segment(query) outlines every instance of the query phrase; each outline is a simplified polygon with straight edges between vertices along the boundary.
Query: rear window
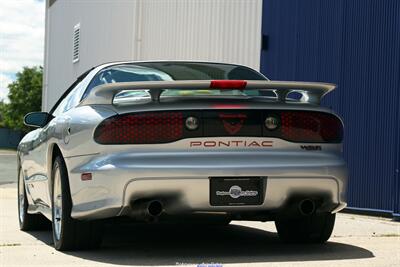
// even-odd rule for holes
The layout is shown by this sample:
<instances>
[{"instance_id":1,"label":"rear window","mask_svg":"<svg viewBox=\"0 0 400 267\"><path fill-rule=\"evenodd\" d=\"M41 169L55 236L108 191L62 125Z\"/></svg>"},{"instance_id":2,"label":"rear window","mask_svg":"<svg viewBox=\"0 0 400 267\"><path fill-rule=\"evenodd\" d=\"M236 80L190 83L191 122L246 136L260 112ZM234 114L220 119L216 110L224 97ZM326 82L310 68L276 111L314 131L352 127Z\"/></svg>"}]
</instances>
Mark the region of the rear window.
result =
<instances>
[{"instance_id":1,"label":"rear window","mask_svg":"<svg viewBox=\"0 0 400 267\"><path fill-rule=\"evenodd\" d=\"M91 89L102 84L124 82L157 81L190 80L222 80L226 79L233 80L265 80L266 78L258 72L252 69L247 67L229 64L211 63L177 62L145 62L141 63L137 63L114 65L101 70L93 79L86 90L83 98L87 96ZM226 95L226 94L239 96L258 95L258 91L244 91L234 90L227 92L226 90L222 91L216 90L165 90L161 96L183 96Z\"/></svg>"}]
</instances>

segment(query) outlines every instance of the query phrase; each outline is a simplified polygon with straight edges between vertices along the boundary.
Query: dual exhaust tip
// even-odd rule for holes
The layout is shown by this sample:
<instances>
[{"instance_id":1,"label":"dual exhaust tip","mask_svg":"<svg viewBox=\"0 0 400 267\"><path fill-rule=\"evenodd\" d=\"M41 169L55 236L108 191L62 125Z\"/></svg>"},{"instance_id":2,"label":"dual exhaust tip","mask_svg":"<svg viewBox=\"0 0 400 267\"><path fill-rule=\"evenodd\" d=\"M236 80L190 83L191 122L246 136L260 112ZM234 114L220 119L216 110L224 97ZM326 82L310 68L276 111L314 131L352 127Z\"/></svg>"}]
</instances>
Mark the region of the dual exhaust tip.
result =
<instances>
[{"instance_id":1,"label":"dual exhaust tip","mask_svg":"<svg viewBox=\"0 0 400 267\"><path fill-rule=\"evenodd\" d=\"M133 210L132 214L134 217L138 217L147 221L153 222L157 221L159 216L164 212L164 206L162 202L158 200L150 200L148 201L143 201L137 202L132 205L132 210ZM309 216L315 213L316 209L316 204L314 200L310 199L302 199L298 205L298 209L301 215L305 216Z\"/></svg>"},{"instance_id":2,"label":"dual exhaust tip","mask_svg":"<svg viewBox=\"0 0 400 267\"><path fill-rule=\"evenodd\" d=\"M154 217L159 217L162 213L164 209L163 203L157 200L153 200L148 202L147 201L146 209L146 213L151 216ZM302 215L307 216L312 215L316 210L316 204L314 200L310 199L304 199L299 202L299 207L298 205L299 210Z\"/></svg>"}]
</instances>

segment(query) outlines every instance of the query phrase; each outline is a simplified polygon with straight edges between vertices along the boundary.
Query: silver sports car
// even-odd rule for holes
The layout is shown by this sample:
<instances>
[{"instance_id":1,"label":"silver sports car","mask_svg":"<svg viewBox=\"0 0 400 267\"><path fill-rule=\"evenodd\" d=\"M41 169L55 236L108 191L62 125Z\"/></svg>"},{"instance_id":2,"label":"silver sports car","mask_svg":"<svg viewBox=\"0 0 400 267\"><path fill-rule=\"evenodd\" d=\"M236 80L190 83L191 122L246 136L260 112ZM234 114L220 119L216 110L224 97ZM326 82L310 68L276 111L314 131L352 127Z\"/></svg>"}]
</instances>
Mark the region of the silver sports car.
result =
<instances>
[{"instance_id":1,"label":"silver sports car","mask_svg":"<svg viewBox=\"0 0 400 267\"><path fill-rule=\"evenodd\" d=\"M117 217L146 222L194 222L226 224L233 220L275 221L279 236L285 242L322 243L330 237L337 212L346 206L345 192L347 181L347 171L342 155L343 122L333 111L319 105L322 97L336 87L332 84L322 83L271 81L255 70L239 65L203 62L162 61L158 62L123 62L104 64L87 71L72 84L49 112L33 112L25 116L25 124L38 128L25 136L18 147L18 201L20 229L26 231L43 227L51 219L55 249L61 250L84 249L97 247L101 241L101 225L106 219Z\"/></svg>"}]
</instances>

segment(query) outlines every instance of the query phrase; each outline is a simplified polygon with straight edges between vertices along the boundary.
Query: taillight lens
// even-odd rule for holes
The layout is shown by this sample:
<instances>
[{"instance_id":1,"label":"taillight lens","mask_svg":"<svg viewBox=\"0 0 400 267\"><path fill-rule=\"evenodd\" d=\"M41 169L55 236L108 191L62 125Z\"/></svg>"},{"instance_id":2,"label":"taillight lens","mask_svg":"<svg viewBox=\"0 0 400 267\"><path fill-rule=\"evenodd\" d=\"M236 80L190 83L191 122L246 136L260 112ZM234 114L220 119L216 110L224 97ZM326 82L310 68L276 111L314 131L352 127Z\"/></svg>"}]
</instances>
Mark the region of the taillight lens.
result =
<instances>
[{"instance_id":1,"label":"taillight lens","mask_svg":"<svg viewBox=\"0 0 400 267\"><path fill-rule=\"evenodd\" d=\"M181 139L183 135L183 114L180 112L149 112L151 113L118 115L104 120L96 129L94 135L95 141L101 144L140 144L163 143L171 142Z\"/></svg>"},{"instance_id":2,"label":"taillight lens","mask_svg":"<svg viewBox=\"0 0 400 267\"><path fill-rule=\"evenodd\" d=\"M186 138L226 136L253 136L279 138L292 142L307 143L341 143L343 136L343 126L341 120L333 114L311 111L272 110L266 111L235 111L229 110L223 113L212 111L193 112L181 111L171 111L136 113L118 115L105 119L96 129L94 135L95 141L100 144L154 144L174 142Z\"/></svg>"},{"instance_id":3,"label":"taillight lens","mask_svg":"<svg viewBox=\"0 0 400 267\"><path fill-rule=\"evenodd\" d=\"M326 142L337 143L342 141L343 135L343 126L341 121L335 116L331 114L315 112L281 111L281 130L282 138L289 141L298 142Z\"/></svg>"}]
</instances>

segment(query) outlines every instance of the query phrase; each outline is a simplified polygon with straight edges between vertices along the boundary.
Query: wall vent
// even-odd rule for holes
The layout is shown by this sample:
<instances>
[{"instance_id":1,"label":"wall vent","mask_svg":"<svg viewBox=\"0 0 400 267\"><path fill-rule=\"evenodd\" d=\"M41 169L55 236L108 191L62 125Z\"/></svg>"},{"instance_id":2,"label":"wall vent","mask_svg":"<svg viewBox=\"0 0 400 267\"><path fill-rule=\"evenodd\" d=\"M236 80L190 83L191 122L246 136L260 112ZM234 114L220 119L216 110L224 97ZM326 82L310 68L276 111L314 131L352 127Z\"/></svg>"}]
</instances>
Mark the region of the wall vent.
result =
<instances>
[{"instance_id":1,"label":"wall vent","mask_svg":"<svg viewBox=\"0 0 400 267\"><path fill-rule=\"evenodd\" d=\"M79 61L79 55L80 37L80 25L79 23L74 26L73 37L73 58L72 62L75 63Z\"/></svg>"}]
</instances>

